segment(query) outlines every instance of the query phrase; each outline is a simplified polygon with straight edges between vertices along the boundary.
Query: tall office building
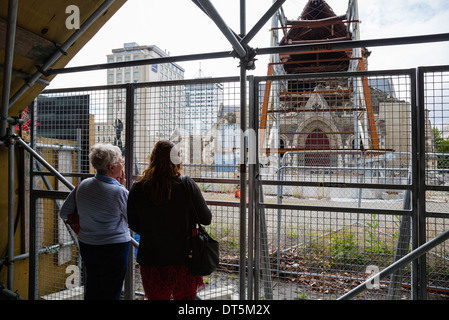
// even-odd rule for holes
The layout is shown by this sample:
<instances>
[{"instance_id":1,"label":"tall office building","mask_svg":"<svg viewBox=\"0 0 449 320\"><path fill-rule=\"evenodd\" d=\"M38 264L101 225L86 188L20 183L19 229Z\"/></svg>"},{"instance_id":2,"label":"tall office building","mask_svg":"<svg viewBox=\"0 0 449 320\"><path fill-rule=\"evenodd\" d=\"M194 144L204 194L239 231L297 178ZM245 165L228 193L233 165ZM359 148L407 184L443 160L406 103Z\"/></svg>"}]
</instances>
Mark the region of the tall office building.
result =
<instances>
[{"instance_id":1,"label":"tall office building","mask_svg":"<svg viewBox=\"0 0 449 320\"><path fill-rule=\"evenodd\" d=\"M174 63L165 63L167 64L153 65L147 65L121 68L109 69L107 73L107 85L114 84L146 82L168 80L179 80L184 79L184 69ZM108 63L121 62L136 60L149 59L169 56L166 52L155 45L149 45L141 46L134 42L130 43L125 43L123 48L113 49L111 54L107 55L107 59Z\"/></svg>"},{"instance_id":2,"label":"tall office building","mask_svg":"<svg viewBox=\"0 0 449 320\"><path fill-rule=\"evenodd\" d=\"M183 127L182 121L184 97L173 92L177 89L172 86L137 88L134 97L134 111L135 131L134 144L136 150L151 150L155 142L161 139L168 139L173 131L177 128ZM125 89L112 89L107 92L107 108L103 118L96 122L96 142L102 142L111 143L120 147L124 150L125 119L126 93ZM175 63L166 63L162 64L147 64L146 65L107 69L107 85L176 80L184 80L184 69ZM149 45L141 46L133 42L124 44L123 48L113 49L111 54L107 55L107 62L112 63L164 57L169 56L166 52L155 45ZM136 161L144 161L144 156Z\"/></svg>"},{"instance_id":3,"label":"tall office building","mask_svg":"<svg viewBox=\"0 0 449 320\"><path fill-rule=\"evenodd\" d=\"M201 133L211 129L212 125L217 122L218 111L223 104L224 98L223 83L199 83L186 86L186 96L185 113L186 115L184 125L184 129L193 134Z\"/></svg>"}]
</instances>

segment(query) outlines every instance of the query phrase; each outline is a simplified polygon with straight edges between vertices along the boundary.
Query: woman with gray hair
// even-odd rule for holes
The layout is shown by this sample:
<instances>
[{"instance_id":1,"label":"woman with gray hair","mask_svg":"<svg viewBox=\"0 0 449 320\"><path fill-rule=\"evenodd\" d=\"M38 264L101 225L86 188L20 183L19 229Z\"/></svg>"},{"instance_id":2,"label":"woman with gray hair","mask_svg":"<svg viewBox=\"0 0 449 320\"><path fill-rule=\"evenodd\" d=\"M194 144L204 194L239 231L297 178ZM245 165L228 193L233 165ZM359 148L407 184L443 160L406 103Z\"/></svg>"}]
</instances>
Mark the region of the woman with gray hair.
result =
<instances>
[{"instance_id":1,"label":"woman with gray hair","mask_svg":"<svg viewBox=\"0 0 449 320\"><path fill-rule=\"evenodd\" d=\"M60 217L65 220L77 207L80 227L78 237L81 254L87 272L85 300L103 300L120 299L123 282L127 269L129 248L131 239L128 226L127 215L127 207L128 191L125 187L125 178L123 161L120 149L109 144L96 144L90 148L89 160L96 171L95 176L84 180L69 194L60 211Z\"/></svg>"}]
</instances>

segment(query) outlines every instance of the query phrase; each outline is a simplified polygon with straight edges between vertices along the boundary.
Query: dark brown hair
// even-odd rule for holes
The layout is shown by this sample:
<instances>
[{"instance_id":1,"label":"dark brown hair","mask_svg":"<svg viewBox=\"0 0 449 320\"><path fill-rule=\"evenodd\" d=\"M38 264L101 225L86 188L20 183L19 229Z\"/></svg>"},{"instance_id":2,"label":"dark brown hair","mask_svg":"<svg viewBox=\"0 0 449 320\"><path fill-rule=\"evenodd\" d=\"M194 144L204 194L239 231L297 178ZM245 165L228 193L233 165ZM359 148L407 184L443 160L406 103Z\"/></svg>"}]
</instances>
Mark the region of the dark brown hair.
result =
<instances>
[{"instance_id":1,"label":"dark brown hair","mask_svg":"<svg viewBox=\"0 0 449 320\"><path fill-rule=\"evenodd\" d=\"M143 172L138 182L143 184L144 188L149 191L149 196L153 203L158 205L170 201L172 188L175 179L181 176L182 164L179 159L179 152L175 144L168 140L160 140L155 145L150 156L150 162L147 168Z\"/></svg>"}]
</instances>

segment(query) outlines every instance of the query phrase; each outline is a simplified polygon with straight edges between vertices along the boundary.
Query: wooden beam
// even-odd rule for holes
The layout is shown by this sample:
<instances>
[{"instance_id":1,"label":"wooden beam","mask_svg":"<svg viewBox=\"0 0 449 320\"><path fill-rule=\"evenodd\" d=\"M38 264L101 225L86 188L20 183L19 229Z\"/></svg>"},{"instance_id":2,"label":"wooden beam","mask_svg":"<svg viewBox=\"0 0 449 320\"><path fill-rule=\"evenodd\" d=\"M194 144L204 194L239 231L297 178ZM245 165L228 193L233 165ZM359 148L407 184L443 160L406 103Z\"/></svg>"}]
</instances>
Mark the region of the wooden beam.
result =
<instances>
[{"instance_id":1,"label":"wooden beam","mask_svg":"<svg viewBox=\"0 0 449 320\"><path fill-rule=\"evenodd\" d=\"M14 53L21 56L25 57L33 61L41 63L47 59L56 49L54 43L44 38L18 26L16 28L15 48ZM7 20L0 18L0 38L6 39ZM0 40L0 49L5 49L5 42Z\"/></svg>"},{"instance_id":2,"label":"wooden beam","mask_svg":"<svg viewBox=\"0 0 449 320\"><path fill-rule=\"evenodd\" d=\"M318 94L322 94L324 95L329 94L327 95L336 94L349 94L353 92L353 90L351 89L343 89L339 90L327 90L307 91L303 91L285 92L280 92L280 95L299 95Z\"/></svg>"},{"instance_id":3,"label":"wooden beam","mask_svg":"<svg viewBox=\"0 0 449 320\"><path fill-rule=\"evenodd\" d=\"M352 49L333 49L329 46L324 43L321 45L317 45L317 47L322 45L322 49L316 49L318 50L300 52L284 53L279 54L279 55L281 59L284 58L294 55L303 55L307 54L324 53L343 52L352 52Z\"/></svg>"},{"instance_id":4,"label":"wooden beam","mask_svg":"<svg viewBox=\"0 0 449 320\"><path fill-rule=\"evenodd\" d=\"M333 112L352 111L366 111L366 109L362 108L334 108L316 109L312 109L294 108L296 109L289 108L291 109L271 110L266 111L269 113L282 113L297 112L295 113L302 112Z\"/></svg>"},{"instance_id":5,"label":"wooden beam","mask_svg":"<svg viewBox=\"0 0 449 320\"><path fill-rule=\"evenodd\" d=\"M360 60L362 58L354 58L346 57L348 58L343 58L325 59L321 59L301 60L297 60L281 62L273 63L272 64L282 65L297 64L312 63L331 62L342 61L340 62L356 60Z\"/></svg>"},{"instance_id":6,"label":"wooden beam","mask_svg":"<svg viewBox=\"0 0 449 320\"><path fill-rule=\"evenodd\" d=\"M293 135L306 135L313 134L316 132L280 132L280 134ZM320 132L320 133L328 135L349 134L354 134L354 132L350 131L352 132Z\"/></svg>"}]
</instances>

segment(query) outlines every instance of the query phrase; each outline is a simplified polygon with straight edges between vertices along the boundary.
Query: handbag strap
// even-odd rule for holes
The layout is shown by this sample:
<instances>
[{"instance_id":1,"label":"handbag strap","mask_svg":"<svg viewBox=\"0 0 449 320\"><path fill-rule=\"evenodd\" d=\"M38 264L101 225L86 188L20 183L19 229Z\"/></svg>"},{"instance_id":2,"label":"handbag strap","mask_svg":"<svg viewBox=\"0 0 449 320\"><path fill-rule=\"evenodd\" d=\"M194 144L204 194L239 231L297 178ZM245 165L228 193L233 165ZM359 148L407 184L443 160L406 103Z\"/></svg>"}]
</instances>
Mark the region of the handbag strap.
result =
<instances>
[{"instance_id":1,"label":"handbag strap","mask_svg":"<svg viewBox=\"0 0 449 320\"><path fill-rule=\"evenodd\" d=\"M187 196L189 200L190 206L194 214L194 218L195 224L200 224L197 213L195 208L191 197L191 193L189 187L188 188L186 181L185 183L186 177L187 176L182 176L181 179L182 182L186 191L187 191ZM190 210L189 211L190 213Z\"/></svg>"},{"instance_id":2,"label":"handbag strap","mask_svg":"<svg viewBox=\"0 0 449 320\"><path fill-rule=\"evenodd\" d=\"M77 205L76 202L76 192L79 186L83 181L83 180L81 181L77 184L73 190L74 195L75 209Z\"/></svg>"},{"instance_id":3,"label":"handbag strap","mask_svg":"<svg viewBox=\"0 0 449 320\"><path fill-rule=\"evenodd\" d=\"M84 179L82 180L77 184L73 190L74 196L75 207L75 211L77 211L77 207L76 196L76 192L79 186L84 180Z\"/></svg>"}]
</instances>

